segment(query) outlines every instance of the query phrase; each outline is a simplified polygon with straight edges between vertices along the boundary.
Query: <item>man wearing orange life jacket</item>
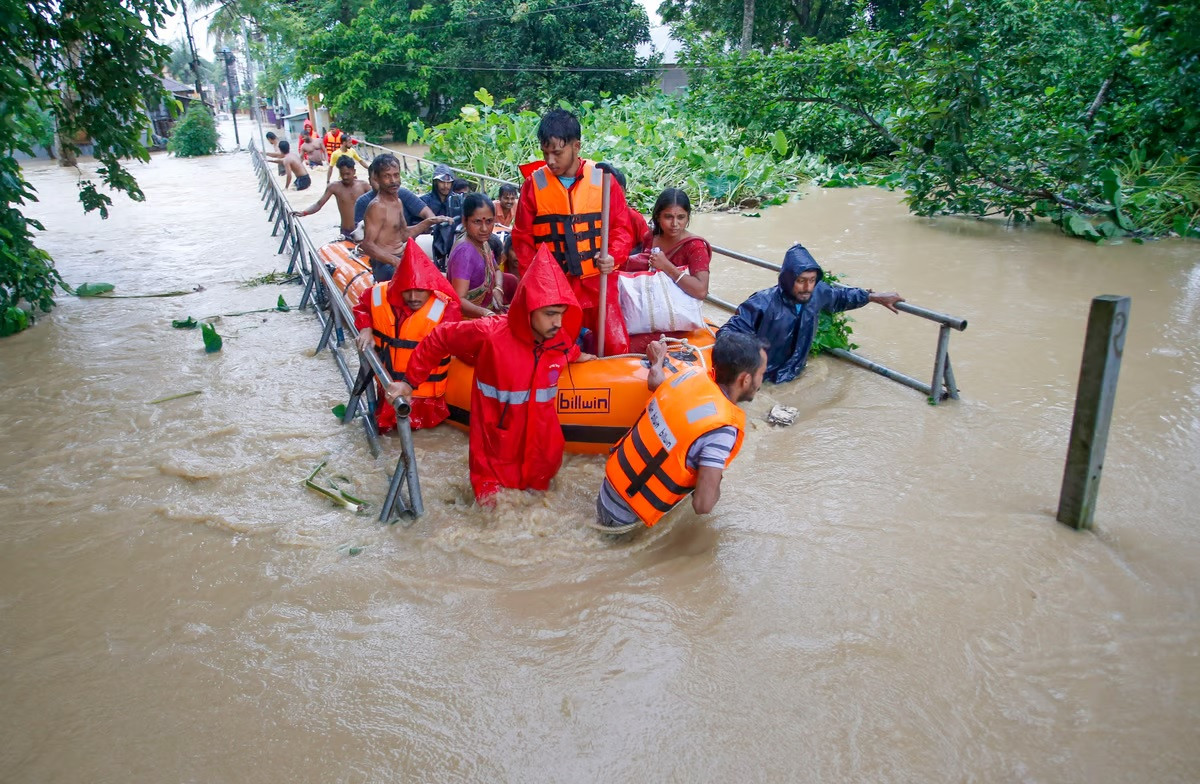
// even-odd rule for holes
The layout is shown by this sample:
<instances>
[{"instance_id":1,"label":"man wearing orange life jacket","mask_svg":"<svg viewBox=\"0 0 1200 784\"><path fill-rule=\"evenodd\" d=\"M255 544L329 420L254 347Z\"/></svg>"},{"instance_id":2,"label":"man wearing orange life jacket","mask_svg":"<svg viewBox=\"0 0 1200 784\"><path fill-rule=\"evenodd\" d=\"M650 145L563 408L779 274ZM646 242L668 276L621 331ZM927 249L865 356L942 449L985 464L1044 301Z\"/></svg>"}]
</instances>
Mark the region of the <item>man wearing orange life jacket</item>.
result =
<instances>
[{"instance_id":1,"label":"man wearing orange life jacket","mask_svg":"<svg viewBox=\"0 0 1200 784\"><path fill-rule=\"evenodd\" d=\"M391 279L365 290L354 310L355 325L359 331L356 341L361 351L376 350L393 379L403 379L410 366L413 353L437 326L462 320L458 294L421 249L410 238L406 244L400 264ZM444 398L450 358L444 354L438 360L435 369L416 388L411 405L410 422L413 429L432 428L449 417L449 410ZM395 397L380 395L376 415L379 432L385 432L396 426L396 414L389 401Z\"/></svg>"},{"instance_id":2,"label":"man wearing orange life jacket","mask_svg":"<svg viewBox=\"0 0 1200 784\"><path fill-rule=\"evenodd\" d=\"M581 130L578 119L568 112L557 108L542 117L537 133L544 160L520 166L524 179L511 237L522 276L539 247L548 247L568 279L583 311L583 325L594 332L598 326L600 273L611 272L625 263L633 243L628 221L628 209L623 190L614 180L610 188L609 256L600 258L601 240L602 172L590 161L580 158ZM609 275L606 309L605 346L607 354L625 353L628 347L628 336L620 309L616 275Z\"/></svg>"},{"instance_id":3,"label":"man wearing orange life jacket","mask_svg":"<svg viewBox=\"0 0 1200 784\"><path fill-rule=\"evenodd\" d=\"M323 143L327 157L331 157L341 146L343 133L340 129L333 127L323 136Z\"/></svg>"},{"instance_id":4,"label":"man wearing orange life jacket","mask_svg":"<svg viewBox=\"0 0 1200 784\"><path fill-rule=\"evenodd\" d=\"M556 408L557 384L569 363L590 360L575 344L582 314L566 278L546 248L540 249L518 286L506 315L440 325L422 342L409 361L406 380L387 389L389 399L412 395L412 385L424 384L446 354L474 363L475 372L470 415L470 479L477 501L484 503L502 488L546 490L562 463L564 439Z\"/></svg>"},{"instance_id":5,"label":"man wearing orange life jacket","mask_svg":"<svg viewBox=\"0 0 1200 784\"><path fill-rule=\"evenodd\" d=\"M651 368L646 382L653 395L640 419L614 448L606 463L605 475L597 501L597 519L593 527L610 534L620 534L644 526L651 527L691 493L693 510L698 514L709 514L719 499L723 472L740 451L745 428L745 414L737 405L753 399L762 382L767 360L762 343L752 336L739 333L722 333L713 349L711 375L696 367L665 377L666 346L661 342L650 343L646 353Z\"/></svg>"}]
</instances>

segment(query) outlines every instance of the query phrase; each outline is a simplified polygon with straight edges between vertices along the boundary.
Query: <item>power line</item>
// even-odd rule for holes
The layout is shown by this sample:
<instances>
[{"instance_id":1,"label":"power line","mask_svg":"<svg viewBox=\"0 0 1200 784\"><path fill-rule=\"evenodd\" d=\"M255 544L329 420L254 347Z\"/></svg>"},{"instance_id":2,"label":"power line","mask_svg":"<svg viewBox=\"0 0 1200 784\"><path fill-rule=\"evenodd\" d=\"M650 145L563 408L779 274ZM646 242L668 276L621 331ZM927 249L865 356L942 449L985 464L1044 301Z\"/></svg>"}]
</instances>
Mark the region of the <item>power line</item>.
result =
<instances>
[{"instance_id":1,"label":"power line","mask_svg":"<svg viewBox=\"0 0 1200 784\"><path fill-rule=\"evenodd\" d=\"M410 63L372 62L371 67L382 66L412 70L422 68L437 70L460 71L517 72L552 73L625 72L662 72L666 66L581 66L494 64L480 63L462 63L455 65ZM815 63L805 63L783 64L775 63L758 65L746 64L715 65L693 64L681 66L687 70L709 71L726 70L755 71L770 70L802 70L822 67Z\"/></svg>"},{"instance_id":2,"label":"power line","mask_svg":"<svg viewBox=\"0 0 1200 784\"><path fill-rule=\"evenodd\" d=\"M450 19L441 23L404 28L396 32L412 32L424 30L441 29L449 25L473 24L478 22L495 21L511 21L515 15L523 17L557 11L618 2L628 2L628 0L586 0L584 2L527 10L523 12L481 17L473 17L456 20Z\"/></svg>"}]
</instances>

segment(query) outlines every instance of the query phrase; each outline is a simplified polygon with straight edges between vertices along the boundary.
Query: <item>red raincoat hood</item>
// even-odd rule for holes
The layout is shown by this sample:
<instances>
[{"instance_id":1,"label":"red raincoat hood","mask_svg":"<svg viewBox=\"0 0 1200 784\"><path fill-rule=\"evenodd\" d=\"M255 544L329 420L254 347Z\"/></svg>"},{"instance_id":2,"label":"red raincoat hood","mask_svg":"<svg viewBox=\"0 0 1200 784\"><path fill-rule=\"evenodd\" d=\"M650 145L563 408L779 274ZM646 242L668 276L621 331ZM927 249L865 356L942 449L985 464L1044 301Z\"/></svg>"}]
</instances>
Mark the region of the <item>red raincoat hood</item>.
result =
<instances>
[{"instance_id":1,"label":"red raincoat hood","mask_svg":"<svg viewBox=\"0 0 1200 784\"><path fill-rule=\"evenodd\" d=\"M551 253L548 245L542 245L519 283L508 312L509 327L514 335L524 342L535 343L530 321L531 312L540 308L555 305L567 305L559 335L565 335L567 343L573 343L579 335L582 318L582 311L565 275Z\"/></svg>"},{"instance_id":2,"label":"red raincoat hood","mask_svg":"<svg viewBox=\"0 0 1200 784\"><path fill-rule=\"evenodd\" d=\"M447 313L443 321L457 321L461 319L461 302L457 293L446 278L413 240L408 238L403 257L388 286L387 297L389 304L401 309L407 317L411 312L403 301L402 292L414 289L421 289L441 292L448 295Z\"/></svg>"}]
</instances>

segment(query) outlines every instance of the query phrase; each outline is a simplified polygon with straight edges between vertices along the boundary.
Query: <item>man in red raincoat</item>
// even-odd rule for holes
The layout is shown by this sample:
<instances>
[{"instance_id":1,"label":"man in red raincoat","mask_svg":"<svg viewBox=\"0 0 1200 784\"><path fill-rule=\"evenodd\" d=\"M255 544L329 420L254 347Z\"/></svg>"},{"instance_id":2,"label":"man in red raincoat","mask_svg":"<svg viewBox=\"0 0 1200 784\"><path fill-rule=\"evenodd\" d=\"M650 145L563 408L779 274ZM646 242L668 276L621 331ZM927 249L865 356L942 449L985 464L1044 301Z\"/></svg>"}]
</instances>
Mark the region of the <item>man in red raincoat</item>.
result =
<instances>
[{"instance_id":1,"label":"man in red raincoat","mask_svg":"<svg viewBox=\"0 0 1200 784\"><path fill-rule=\"evenodd\" d=\"M408 239L400 264L391 279L365 290L353 310L359 350L366 352L374 347L393 379L403 379L410 368L414 351L437 326L462 320L460 298L445 277L413 240ZM410 425L414 429L435 427L449 417L449 409L444 399L450 356L443 354L436 357L432 374L427 371L421 383L413 385L416 389L411 402ZM389 400L396 396L390 395L385 399L381 394L376 412L379 432L386 432L396 426L396 414Z\"/></svg>"},{"instance_id":2,"label":"man in red raincoat","mask_svg":"<svg viewBox=\"0 0 1200 784\"><path fill-rule=\"evenodd\" d=\"M421 344L410 359L405 381L388 388L388 398L411 396L413 386L423 384L442 357L449 354L474 363L475 375L471 401L469 469L476 500L483 503L502 488L546 490L562 463L564 440L556 409L557 384L568 363L593 359L574 345L582 315L568 281L547 248L542 248L529 266L516 291L507 315L440 325Z\"/></svg>"},{"instance_id":3,"label":"man in red raincoat","mask_svg":"<svg viewBox=\"0 0 1200 784\"><path fill-rule=\"evenodd\" d=\"M539 247L548 247L568 279L583 312L583 325L594 332L598 328L600 273L612 273L614 268L623 266L634 243L629 224L629 211L623 191L614 178L610 185L609 255L601 258L601 227L602 171L591 162L580 157L581 127L576 116L557 108L543 116L537 132L544 160L520 166L524 179L512 233L513 248L517 256L519 273L523 276ZM606 307L605 354L627 353L628 336L620 309L616 274L609 274Z\"/></svg>"}]
</instances>

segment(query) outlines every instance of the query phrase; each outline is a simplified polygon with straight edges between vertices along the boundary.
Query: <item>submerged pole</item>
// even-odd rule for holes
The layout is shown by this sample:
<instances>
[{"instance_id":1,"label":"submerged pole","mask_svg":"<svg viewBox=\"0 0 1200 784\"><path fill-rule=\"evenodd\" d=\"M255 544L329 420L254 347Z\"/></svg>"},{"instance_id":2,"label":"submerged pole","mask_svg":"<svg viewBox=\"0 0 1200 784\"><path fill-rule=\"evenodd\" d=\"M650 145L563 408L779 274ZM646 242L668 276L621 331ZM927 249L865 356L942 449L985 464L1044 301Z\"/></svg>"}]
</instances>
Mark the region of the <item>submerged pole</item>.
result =
<instances>
[{"instance_id":1,"label":"submerged pole","mask_svg":"<svg viewBox=\"0 0 1200 784\"><path fill-rule=\"evenodd\" d=\"M1099 484L1125 341L1131 301L1129 297L1114 295L1101 295L1092 300L1085 339L1073 419L1056 520L1077 529L1091 529Z\"/></svg>"}]
</instances>

